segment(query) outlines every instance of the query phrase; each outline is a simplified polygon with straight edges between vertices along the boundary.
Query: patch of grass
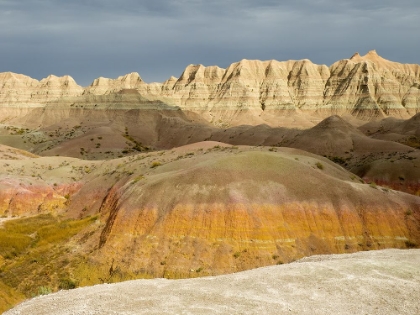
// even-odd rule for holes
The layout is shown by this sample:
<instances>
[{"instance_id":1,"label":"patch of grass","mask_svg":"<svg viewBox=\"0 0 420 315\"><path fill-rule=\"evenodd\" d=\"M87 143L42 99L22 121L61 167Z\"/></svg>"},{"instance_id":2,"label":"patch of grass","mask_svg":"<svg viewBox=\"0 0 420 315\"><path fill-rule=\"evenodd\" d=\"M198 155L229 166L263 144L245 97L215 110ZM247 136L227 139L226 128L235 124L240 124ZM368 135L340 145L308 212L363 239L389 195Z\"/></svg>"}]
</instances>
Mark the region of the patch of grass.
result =
<instances>
[{"instance_id":1,"label":"patch of grass","mask_svg":"<svg viewBox=\"0 0 420 315\"><path fill-rule=\"evenodd\" d=\"M372 188L377 189L377 184L374 182L372 182L368 185Z\"/></svg>"},{"instance_id":2,"label":"patch of grass","mask_svg":"<svg viewBox=\"0 0 420 315\"><path fill-rule=\"evenodd\" d=\"M321 170L325 169L324 168L323 164L319 162L315 163L316 167Z\"/></svg>"},{"instance_id":3,"label":"patch of grass","mask_svg":"<svg viewBox=\"0 0 420 315\"><path fill-rule=\"evenodd\" d=\"M133 181L133 183L136 183L141 180L145 178L144 177L143 175L140 175L136 177Z\"/></svg>"},{"instance_id":4,"label":"patch of grass","mask_svg":"<svg viewBox=\"0 0 420 315\"><path fill-rule=\"evenodd\" d=\"M155 168L161 165L162 164L158 161L154 161L154 163L153 161L150 167L151 168Z\"/></svg>"},{"instance_id":5,"label":"patch of grass","mask_svg":"<svg viewBox=\"0 0 420 315\"><path fill-rule=\"evenodd\" d=\"M39 287L38 291L38 295L47 295L52 293L52 289L50 287L46 286L42 286L40 287Z\"/></svg>"},{"instance_id":6,"label":"patch of grass","mask_svg":"<svg viewBox=\"0 0 420 315\"><path fill-rule=\"evenodd\" d=\"M24 296L11 288L7 286L0 281L0 312L1 314L15 305L26 298Z\"/></svg>"},{"instance_id":7,"label":"patch of grass","mask_svg":"<svg viewBox=\"0 0 420 315\"><path fill-rule=\"evenodd\" d=\"M73 289L77 287L78 285L77 281L74 280L69 278L63 278L59 280L59 289L66 290Z\"/></svg>"},{"instance_id":8,"label":"patch of grass","mask_svg":"<svg viewBox=\"0 0 420 315\"><path fill-rule=\"evenodd\" d=\"M5 222L0 230L0 255L6 258L1 266L0 283L13 290L20 296L30 297L42 294L48 294L60 289L70 289L75 287L79 284L71 275L71 271L68 266L69 262L67 256L67 245L70 239L85 228L96 221L96 217L88 217L79 220L61 219L50 214L44 214L32 217L13 220ZM0 298L5 293L0 291Z\"/></svg>"}]
</instances>

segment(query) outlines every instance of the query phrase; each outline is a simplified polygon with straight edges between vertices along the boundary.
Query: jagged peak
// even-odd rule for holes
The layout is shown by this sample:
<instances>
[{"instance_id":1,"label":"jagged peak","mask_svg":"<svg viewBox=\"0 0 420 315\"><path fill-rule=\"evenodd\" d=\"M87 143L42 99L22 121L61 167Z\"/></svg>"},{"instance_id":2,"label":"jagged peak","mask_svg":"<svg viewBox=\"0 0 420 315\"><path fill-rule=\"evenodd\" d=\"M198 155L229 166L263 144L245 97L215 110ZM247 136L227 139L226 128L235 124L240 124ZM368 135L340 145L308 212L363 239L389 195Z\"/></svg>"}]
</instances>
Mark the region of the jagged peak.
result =
<instances>
[{"instance_id":1,"label":"jagged peak","mask_svg":"<svg viewBox=\"0 0 420 315\"><path fill-rule=\"evenodd\" d=\"M61 78L52 74L48 75L45 79L44 77L40 82L42 84L46 84L48 85L54 83L60 83L61 79L60 81Z\"/></svg>"},{"instance_id":2,"label":"jagged peak","mask_svg":"<svg viewBox=\"0 0 420 315\"><path fill-rule=\"evenodd\" d=\"M185 78L183 77L188 76L197 72L202 68L204 68L205 67L201 64L189 64L184 70L181 76L181 78Z\"/></svg>"},{"instance_id":3,"label":"jagged peak","mask_svg":"<svg viewBox=\"0 0 420 315\"><path fill-rule=\"evenodd\" d=\"M351 57L350 60L353 60L361 57L359 53L360 52L358 52L354 53Z\"/></svg>"},{"instance_id":4,"label":"jagged peak","mask_svg":"<svg viewBox=\"0 0 420 315\"><path fill-rule=\"evenodd\" d=\"M350 59L351 61L356 62L367 62L365 61L377 63L390 62L389 60L385 59L378 54L376 50L370 50L363 56L362 57L359 53L355 53Z\"/></svg>"},{"instance_id":5,"label":"jagged peak","mask_svg":"<svg viewBox=\"0 0 420 315\"><path fill-rule=\"evenodd\" d=\"M31 78L24 75L18 74L9 71L7 72L0 73L0 79L3 80L19 80L19 77Z\"/></svg>"},{"instance_id":6,"label":"jagged peak","mask_svg":"<svg viewBox=\"0 0 420 315\"><path fill-rule=\"evenodd\" d=\"M163 85L169 85L173 86L178 80L179 79L174 76L171 76L171 77L167 79L167 80L163 82Z\"/></svg>"},{"instance_id":7,"label":"jagged peak","mask_svg":"<svg viewBox=\"0 0 420 315\"><path fill-rule=\"evenodd\" d=\"M220 68L217 66L211 66L205 67L204 65L200 64L189 64L185 69L179 79L179 81L186 81L189 83L197 79L212 79L222 77L224 72L224 69Z\"/></svg>"},{"instance_id":8,"label":"jagged peak","mask_svg":"<svg viewBox=\"0 0 420 315\"><path fill-rule=\"evenodd\" d=\"M110 81L110 79L100 76L101 77L99 77L95 79L94 80L90 85L91 87L100 85Z\"/></svg>"},{"instance_id":9,"label":"jagged peak","mask_svg":"<svg viewBox=\"0 0 420 315\"><path fill-rule=\"evenodd\" d=\"M191 70L195 71L201 68L203 68L205 67L201 64L189 64L185 69L184 71Z\"/></svg>"},{"instance_id":10,"label":"jagged peak","mask_svg":"<svg viewBox=\"0 0 420 315\"><path fill-rule=\"evenodd\" d=\"M60 77L52 74L50 74L45 78L40 81L41 82L56 81L60 81L75 82L75 80L69 75L64 75Z\"/></svg>"},{"instance_id":11,"label":"jagged peak","mask_svg":"<svg viewBox=\"0 0 420 315\"><path fill-rule=\"evenodd\" d=\"M119 76L116 80L124 81L129 80L133 80L142 81L142 79L139 74L138 72L133 72L126 74L122 76Z\"/></svg>"},{"instance_id":12,"label":"jagged peak","mask_svg":"<svg viewBox=\"0 0 420 315\"><path fill-rule=\"evenodd\" d=\"M371 50L365 55L368 56L366 55L374 56L378 56L377 52L375 51L377 50Z\"/></svg>"}]
</instances>

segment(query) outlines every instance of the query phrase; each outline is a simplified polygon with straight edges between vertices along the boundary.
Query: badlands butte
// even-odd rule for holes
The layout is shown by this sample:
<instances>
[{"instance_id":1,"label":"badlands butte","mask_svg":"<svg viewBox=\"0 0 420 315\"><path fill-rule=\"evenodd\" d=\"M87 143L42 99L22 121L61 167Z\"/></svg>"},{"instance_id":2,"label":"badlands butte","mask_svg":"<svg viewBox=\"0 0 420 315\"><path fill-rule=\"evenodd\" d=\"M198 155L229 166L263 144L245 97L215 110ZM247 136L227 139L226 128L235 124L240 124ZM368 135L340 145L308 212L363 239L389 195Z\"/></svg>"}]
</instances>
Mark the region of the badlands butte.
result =
<instances>
[{"instance_id":1,"label":"badlands butte","mask_svg":"<svg viewBox=\"0 0 420 315\"><path fill-rule=\"evenodd\" d=\"M224 69L214 66L189 65L178 79L173 77L162 83L145 83L136 72L115 79L97 78L89 87L81 87L69 76L60 77L50 76L40 81L10 72L0 73L0 310L4 311L26 298L63 289L142 278L188 278L226 274L263 266L283 264L316 254L336 254L387 248L416 248L420 242L420 66L392 62L371 51L364 56L357 54L328 66L314 64L307 60L279 62L242 60Z\"/></svg>"}]
</instances>

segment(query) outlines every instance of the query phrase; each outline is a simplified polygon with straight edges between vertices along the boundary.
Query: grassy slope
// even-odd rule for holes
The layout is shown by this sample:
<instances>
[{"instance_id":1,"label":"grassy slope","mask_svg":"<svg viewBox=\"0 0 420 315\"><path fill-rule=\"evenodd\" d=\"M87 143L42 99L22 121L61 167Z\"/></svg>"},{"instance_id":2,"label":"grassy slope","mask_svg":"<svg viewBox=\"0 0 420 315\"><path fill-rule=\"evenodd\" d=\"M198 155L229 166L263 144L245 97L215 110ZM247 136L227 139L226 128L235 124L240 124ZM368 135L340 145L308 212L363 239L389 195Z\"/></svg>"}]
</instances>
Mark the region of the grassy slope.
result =
<instances>
[{"instance_id":1,"label":"grassy slope","mask_svg":"<svg viewBox=\"0 0 420 315\"><path fill-rule=\"evenodd\" d=\"M0 267L0 312L4 311L23 299L61 289L73 288L78 284L73 281L68 269L69 261L66 254L69 250L67 243L72 237L86 227L94 222L95 218L90 217L80 220L62 220L49 214L32 217L7 221L0 230L0 254L3 258Z\"/></svg>"}]
</instances>

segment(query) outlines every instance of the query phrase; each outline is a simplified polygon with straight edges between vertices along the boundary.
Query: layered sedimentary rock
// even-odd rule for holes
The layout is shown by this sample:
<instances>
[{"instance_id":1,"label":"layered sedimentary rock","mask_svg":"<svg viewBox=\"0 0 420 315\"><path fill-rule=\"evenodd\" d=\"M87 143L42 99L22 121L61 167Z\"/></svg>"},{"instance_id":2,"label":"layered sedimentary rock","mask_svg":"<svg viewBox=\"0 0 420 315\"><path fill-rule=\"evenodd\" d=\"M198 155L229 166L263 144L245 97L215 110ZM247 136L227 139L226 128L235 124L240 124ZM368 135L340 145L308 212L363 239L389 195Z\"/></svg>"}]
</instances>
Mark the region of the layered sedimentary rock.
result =
<instances>
[{"instance_id":1,"label":"layered sedimentary rock","mask_svg":"<svg viewBox=\"0 0 420 315\"><path fill-rule=\"evenodd\" d=\"M359 179L327 160L318 160L312 155L294 149L282 149L281 152L241 152L228 154L208 152L189 161L188 157L158 167L150 175L121 180L109 190L99 210L103 227L95 242L91 239L87 248L96 248L90 255L90 263L101 277L108 277L108 268L125 270L124 277L130 275L177 278L232 272L264 265L287 262L303 256L319 253L340 253L368 249L414 246L420 241L419 225L420 202L418 197L382 189L361 183ZM136 161L126 164L127 169L136 169ZM82 188L79 195L87 194L87 188ZM77 213L76 205L71 211Z\"/></svg>"},{"instance_id":2,"label":"layered sedimentary rock","mask_svg":"<svg viewBox=\"0 0 420 315\"><path fill-rule=\"evenodd\" d=\"M0 176L0 216L22 216L35 215L41 213L51 212L55 213L64 207L66 200L63 195L58 193L49 185L39 180L30 180L26 178L14 178Z\"/></svg>"},{"instance_id":3,"label":"layered sedimentary rock","mask_svg":"<svg viewBox=\"0 0 420 315\"><path fill-rule=\"evenodd\" d=\"M260 123L272 115L282 115L304 111L325 116L348 113L366 119L373 117L395 116L410 117L420 110L420 66L396 63L383 59L374 50L362 57L357 53L350 58L338 61L329 67L315 64L308 60L292 61L259 61L243 60L223 69L216 66L189 65L178 79L173 77L162 83L146 84L136 72L115 79L97 78L90 86L83 88L77 85L70 76L59 78L52 76L40 81L21 75L10 73L0 74L0 105L7 106L44 105L50 103L55 103L91 105L112 104L119 106L126 103L134 107L140 107L153 101L199 113L209 121L216 123L216 120L232 121L243 112L259 118L250 123Z\"/></svg>"},{"instance_id":4,"label":"layered sedimentary rock","mask_svg":"<svg viewBox=\"0 0 420 315\"><path fill-rule=\"evenodd\" d=\"M9 217L51 212L61 220L86 218L86 225L64 244L51 244L52 254L47 266L38 265L37 271L47 276L42 283L58 289L59 279L70 279L81 286L144 277L193 277L228 273L268 265L286 263L304 256L316 254L352 252L371 249L416 247L420 242L420 197L366 184L358 177L326 159L297 149L258 147L237 147L215 142L204 142L160 152L150 152L108 161L86 161L63 157L45 158L33 158L3 161L4 174L0 177L0 217ZM26 292L25 283L20 281L12 285ZM29 284L36 277L36 273L25 277ZM9 275L14 274L13 264L9 264L7 271Z\"/></svg>"},{"instance_id":5,"label":"layered sedimentary rock","mask_svg":"<svg viewBox=\"0 0 420 315\"><path fill-rule=\"evenodd\" d=\"M361 115L368 110L374 115L391 115L395 113L407 112L411 115L415 114L419 110L418 86L420 71L419 65L406 65L386 60L378 55L375 51L371 51L363 57L357 53L349 60L342 60L335 63L330 67L331 75L330 79L326 87L325 93L326 105L330 104L339 108L345 108L350 110L357 115Z\"/></svg>"},{"instance_id":6,"label":"layered sedimentary rock","mask_svg":"<svg viewBox=\"0 0 420 315\"><path fill-rule=\"evenodd\" d=\"M0 73L0 103L2 107L22 107L45 106L48 102L62 100L67 97L76 97L82 95L84 89L75 82L73 78L67 75L62 77L58 77L51 75L40 81L33 79L27 76L8 72L4 73Z\"/></svg>"}]
</instances>

